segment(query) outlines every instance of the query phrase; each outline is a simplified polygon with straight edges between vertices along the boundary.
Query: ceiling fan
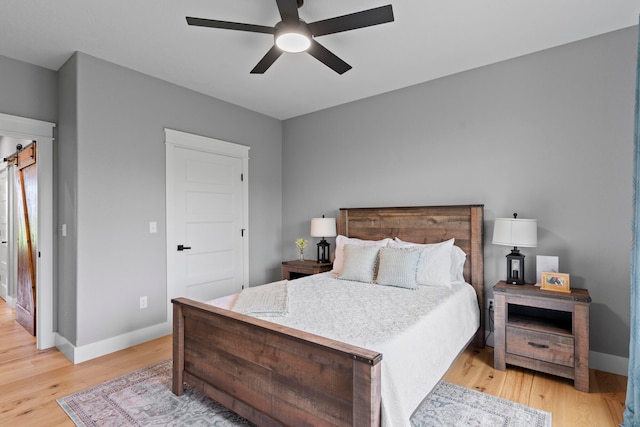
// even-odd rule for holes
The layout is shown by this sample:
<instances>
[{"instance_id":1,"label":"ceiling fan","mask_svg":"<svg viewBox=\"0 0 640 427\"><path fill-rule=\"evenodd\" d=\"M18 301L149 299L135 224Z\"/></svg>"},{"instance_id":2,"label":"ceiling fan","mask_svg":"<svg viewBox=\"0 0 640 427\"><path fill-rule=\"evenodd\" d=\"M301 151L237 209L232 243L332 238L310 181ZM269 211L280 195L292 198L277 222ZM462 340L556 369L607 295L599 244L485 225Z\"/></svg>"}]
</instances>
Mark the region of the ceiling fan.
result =
<instances>
[{"instance_id":1,"label":"ceiling fan","mask_svg":"<svg viewBox=\"0 0 640 427\"><path fill-rule=\"evenodd\" d=\"M315 37L386 23L394 20L392 6L388 5L310 23L301 20L298 13L298 8L302 6L304 0L276 0L277 6L282 20L272 27L267 26L207 19L191 17L186 17L188 25L262 33L274 35L274 45L250 72L254 74L263 74L280 56L284 52L301 52L305 51L341 75L352 67L316 41Z\"/></svg>"}]
</instances>

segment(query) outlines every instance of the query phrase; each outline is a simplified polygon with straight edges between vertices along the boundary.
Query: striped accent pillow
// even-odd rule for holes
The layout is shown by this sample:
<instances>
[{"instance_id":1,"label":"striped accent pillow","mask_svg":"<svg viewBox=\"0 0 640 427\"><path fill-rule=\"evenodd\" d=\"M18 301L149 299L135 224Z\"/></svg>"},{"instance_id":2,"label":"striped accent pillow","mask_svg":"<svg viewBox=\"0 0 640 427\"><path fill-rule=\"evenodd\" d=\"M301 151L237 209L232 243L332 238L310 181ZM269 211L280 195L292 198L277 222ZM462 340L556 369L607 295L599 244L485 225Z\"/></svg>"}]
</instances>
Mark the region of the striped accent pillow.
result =
<instances>
[{"instance_id":1,"label":"striped accent pillow","mask_svg":"<svg viewBox=\"0 0 640 427\"><path fill-rule=\"evenodd\" d=\"M381 285L395 286L412 289L418 288L417 278L418 266L422 250L419 248L380 248L379 263L377 278L377 283Z\"/></svg>"}]
</instances>

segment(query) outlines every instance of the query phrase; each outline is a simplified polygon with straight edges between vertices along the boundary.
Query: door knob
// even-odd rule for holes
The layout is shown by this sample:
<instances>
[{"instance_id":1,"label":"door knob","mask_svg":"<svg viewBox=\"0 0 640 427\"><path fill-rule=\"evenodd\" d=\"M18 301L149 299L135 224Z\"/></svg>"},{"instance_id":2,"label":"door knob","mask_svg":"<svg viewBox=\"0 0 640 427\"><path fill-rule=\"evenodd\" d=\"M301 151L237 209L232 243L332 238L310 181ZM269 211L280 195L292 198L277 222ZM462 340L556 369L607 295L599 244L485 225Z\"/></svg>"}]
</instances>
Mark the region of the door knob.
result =
<instances>
[{"instance_id":1,"label":"door knob","mask_svg":"<svg viewBox=\"0 0 640 427\"><path fill-rule=\"evenodd\" d=\"M191 247L185 246L181 244L179 245L177 245L177 250L180 251L187 250L191 249Z\"/></svg>"}]
</instances>

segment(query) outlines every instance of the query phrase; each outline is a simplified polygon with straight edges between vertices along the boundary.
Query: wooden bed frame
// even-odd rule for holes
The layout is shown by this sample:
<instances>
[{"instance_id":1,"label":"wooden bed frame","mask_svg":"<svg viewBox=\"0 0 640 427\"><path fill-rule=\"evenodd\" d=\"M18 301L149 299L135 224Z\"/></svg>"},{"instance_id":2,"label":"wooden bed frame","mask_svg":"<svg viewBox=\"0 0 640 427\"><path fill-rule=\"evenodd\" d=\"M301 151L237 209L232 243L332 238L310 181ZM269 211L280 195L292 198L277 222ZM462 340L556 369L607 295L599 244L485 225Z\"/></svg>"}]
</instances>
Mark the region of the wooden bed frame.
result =
<instances>
[{"instance_id":1,"label":"wooden bed frame","mask_svg":"<svg viewBox=\"0 0 640 427\"><path fill-rule=\"evenodd\" d=\"M172 392L181 396L185 382L242 416L261 426L380 426L381 366L382 354L362 348L184 298L172 299L174 309L173 332L173 377ZM433 243L454 238L467 255L464 272L466 280L476 289L481 316L481 325L473 340L475 346L484 347L483 205L462 205L458 206L341 209L337 233L350 237L373 240L389 237L420 243Z\"/></svg>"}]
</instances>

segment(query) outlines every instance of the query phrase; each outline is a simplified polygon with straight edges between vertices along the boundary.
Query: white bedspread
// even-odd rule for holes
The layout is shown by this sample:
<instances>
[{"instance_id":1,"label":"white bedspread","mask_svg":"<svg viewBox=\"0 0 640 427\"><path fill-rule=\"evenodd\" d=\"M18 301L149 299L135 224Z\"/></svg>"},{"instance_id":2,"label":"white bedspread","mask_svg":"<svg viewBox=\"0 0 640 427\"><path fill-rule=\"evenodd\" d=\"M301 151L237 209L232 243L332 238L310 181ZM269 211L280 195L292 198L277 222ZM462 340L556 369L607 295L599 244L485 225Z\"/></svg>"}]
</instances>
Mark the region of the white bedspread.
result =
<instances>
[{"instance_id":1,"label":"white bedspread","mask_svg":"<svg viewBox=\"0 0 640 427\"><path fill-rule=\"evenodd\" d=\"M289 281L287 285L288 299L288 314L280 317L268 317L269 321L366 348L382 353L382 427L409 427L411 414L447 371L456 357L472 337L479 326L479 310L475 292L469 284L452 285L453 288L421 286L415 290L340 280L335 279L330 272ZM209 302L220 307L233 302L228 299Z\"/></svg>"}]
</instances>

